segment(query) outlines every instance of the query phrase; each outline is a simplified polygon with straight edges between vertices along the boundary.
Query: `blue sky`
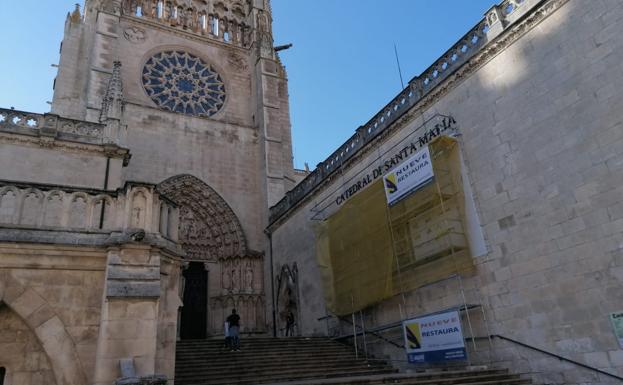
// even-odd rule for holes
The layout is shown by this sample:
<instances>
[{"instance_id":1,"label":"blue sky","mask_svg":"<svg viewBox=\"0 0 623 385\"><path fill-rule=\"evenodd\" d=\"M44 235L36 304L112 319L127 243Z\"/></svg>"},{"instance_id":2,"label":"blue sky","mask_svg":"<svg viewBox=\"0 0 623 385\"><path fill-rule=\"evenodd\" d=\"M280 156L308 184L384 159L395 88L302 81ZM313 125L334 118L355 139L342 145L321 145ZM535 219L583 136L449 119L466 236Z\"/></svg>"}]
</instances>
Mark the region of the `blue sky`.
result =
<instances>
[{"instance_id":1,"label":"blue sky","mask_svg":"<svg viewBox=\"0 0 623 385\"><path fill-rule=\"evenodd\" d=\"M295 166L302 169L305 161L313 168L354 133L355 129L366 122L401 90L393 44L397 45L405 83L426 68L481 19L495 0L272 0L275 44L293 43L295 47L280 54L288 72ZM76 0L21 0L14 3L1 0L4 16L0 28L2 52L0 56L0 106L35 112L47 112L52 95L52 84L57 70L50 65L58 62L59 43L62 39L64 22L67 12L73 10Z\"/></svg>"}]
</instances>

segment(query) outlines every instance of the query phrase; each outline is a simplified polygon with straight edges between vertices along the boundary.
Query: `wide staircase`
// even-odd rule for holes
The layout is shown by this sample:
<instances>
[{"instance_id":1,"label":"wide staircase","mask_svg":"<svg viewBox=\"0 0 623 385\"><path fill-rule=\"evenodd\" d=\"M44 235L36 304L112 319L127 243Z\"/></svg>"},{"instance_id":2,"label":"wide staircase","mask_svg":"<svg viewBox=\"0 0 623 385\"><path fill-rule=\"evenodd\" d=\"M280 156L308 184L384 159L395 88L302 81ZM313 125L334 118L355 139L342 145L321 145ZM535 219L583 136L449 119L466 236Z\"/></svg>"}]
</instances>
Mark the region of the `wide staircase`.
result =
<instances>
[{"instance_id":1,"label":"wide staircase","mask_svg":"<svg viewBox=\"0 0 623 385\"><path fill-rule=\"evenodd\" d=\"M530 384L529 380L523 379L518 375L509 374L507 370L493 369L469 370L453 370L419 373L399 373L385 361L357 359L352 348L335 342L327 338L252 338L242 339L240 351L233 352L226 349L222 340L200 340L180 341L177 345L176 374L175 385L253 385L257 384L304 385L352 385L356 384L453 385L463 384L478 385L507 385Z\"/></svg>"}]
</instances>

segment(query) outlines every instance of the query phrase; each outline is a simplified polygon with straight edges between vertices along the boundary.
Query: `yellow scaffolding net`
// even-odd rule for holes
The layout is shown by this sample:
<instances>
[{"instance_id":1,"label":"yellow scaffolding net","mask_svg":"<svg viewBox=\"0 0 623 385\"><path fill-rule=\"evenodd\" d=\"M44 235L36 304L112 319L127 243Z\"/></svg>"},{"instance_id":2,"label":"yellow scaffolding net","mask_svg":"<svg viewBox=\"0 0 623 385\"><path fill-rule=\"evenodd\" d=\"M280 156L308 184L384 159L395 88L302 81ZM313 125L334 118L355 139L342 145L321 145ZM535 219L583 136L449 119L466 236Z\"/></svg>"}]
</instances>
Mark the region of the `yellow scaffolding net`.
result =
<instances>
[{"instance_id":1,"label":"yellow scaffolding net","mask_svg":"<svg viewBox=\"0 0 623 385\"><path fill-rule=\"evenodd\" d=\"M465 214L459 150L456 141L447 137L440 137L429 145L435 177L432 182L390 207L387 204L382 180L378 180L343 204L341 208L316 228L318 261L321 268L327 307L335 314L341 316L355 312L398 294L409 291L452 275L472 269L473 265L465 232Z\"/></svg>"}]
</instances>

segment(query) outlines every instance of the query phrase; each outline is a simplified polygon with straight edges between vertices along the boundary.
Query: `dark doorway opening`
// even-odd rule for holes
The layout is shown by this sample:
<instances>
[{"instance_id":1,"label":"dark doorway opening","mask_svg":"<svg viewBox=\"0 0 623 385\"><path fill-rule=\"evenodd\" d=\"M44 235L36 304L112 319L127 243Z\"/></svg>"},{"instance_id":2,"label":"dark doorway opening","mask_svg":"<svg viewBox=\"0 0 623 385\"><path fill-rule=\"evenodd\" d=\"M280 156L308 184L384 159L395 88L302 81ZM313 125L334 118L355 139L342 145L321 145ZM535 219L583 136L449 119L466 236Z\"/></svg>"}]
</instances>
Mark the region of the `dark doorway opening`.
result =
<instances>
[{"instance_id":1,"label":"dark doorway opening","mask_svg":"<svg viewBox=\"0 0 623 385\"><path fill-rule=\"evenodd\" d=\"M6 370L4 367L0 367L0 385L3 385L4 383L5 378Z\"/></svg>"},{"instance_id":2,"label":"dark doorway opening","mask_svg":"<svg viewBox=\"0 0 623 385\"><path fill-rule=\"evenodd\" d=\"M185 280L183 303L181 314L180 338L185 340L188 339L205 339L207 335L207 282L208 275L203 263L197 262L191 262L188 268L183 273Z\"/></svg>"}]
</instances>

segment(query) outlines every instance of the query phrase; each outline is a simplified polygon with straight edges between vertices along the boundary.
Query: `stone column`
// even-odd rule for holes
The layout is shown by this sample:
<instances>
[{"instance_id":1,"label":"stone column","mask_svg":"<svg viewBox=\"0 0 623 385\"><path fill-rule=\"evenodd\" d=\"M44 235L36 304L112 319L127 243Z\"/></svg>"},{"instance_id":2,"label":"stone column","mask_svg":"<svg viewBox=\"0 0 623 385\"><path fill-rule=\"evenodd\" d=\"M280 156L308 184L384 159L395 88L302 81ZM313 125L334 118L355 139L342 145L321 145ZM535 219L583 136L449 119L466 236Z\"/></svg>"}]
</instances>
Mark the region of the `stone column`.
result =
<instances>
[{"instance_id":1,"label":"stone column","mask_svg":"<svg viewBox=\"0 0 623 385\"><path fill-rule=\"evenodd\" d=\"M110 385L121 376L119 365L121 359L132 359L138 376L154 375L155 370L157 347L158 315L160 295L160 257L158 253L154 254L151 246L138 243L128 243L109 248L106 272L106 279L99 336L97 348L94 381L95 385Z\"/></svg>"}]
</instances>

